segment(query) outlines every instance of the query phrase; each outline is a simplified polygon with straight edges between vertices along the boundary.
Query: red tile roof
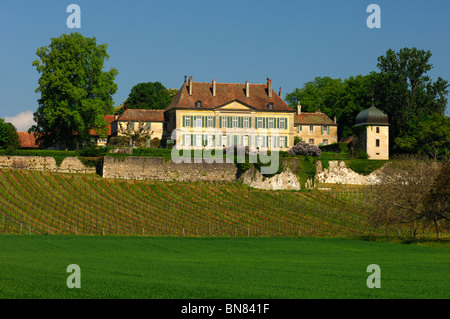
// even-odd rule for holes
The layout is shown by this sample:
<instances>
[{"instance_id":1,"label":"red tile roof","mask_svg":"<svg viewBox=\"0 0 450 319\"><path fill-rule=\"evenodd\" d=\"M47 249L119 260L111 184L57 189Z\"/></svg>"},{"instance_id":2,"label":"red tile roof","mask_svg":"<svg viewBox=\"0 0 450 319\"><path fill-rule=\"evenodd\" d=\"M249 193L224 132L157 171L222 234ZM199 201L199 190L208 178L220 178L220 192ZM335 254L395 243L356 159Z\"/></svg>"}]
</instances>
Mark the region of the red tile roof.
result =
<instances>
[{"instance_id":1,"label":"red tile roof","mask_svg":"<svg viewBox=\"0 0 450 319\"><path fill-rule=\"evenodd\" d=\"M216 83L216 96L212 96L212 83L193 82L192 87L192 95L189 94L188 82L184 82L182 86L166 110L175 109L194 109L196 102L200 100L202 103L202 109L214 109L236 100L257 110L269 111L267 107L268 103L272 102L274 106L273 111L293 112L294 110L287 105L276 93L272 88L272 98L269 98L267 91L267 84L249 84L249 97L246 97L245 84L223 83Z\"/></svg>"},{"instance_id":2,"label":"red tile roof","mask_svg":"<svg viewBox=\"0 0 450 319\"><path fill-rule=\"evenodd\" d=\"M105 122L106 121L107 121L109 125L109 129L108 136L112 135L111 134L111 124L115 119L115 115L104 115ZM90 135L94 135L95 136L99 134L93 129L90 130Z\"/></svg>"},{"instance_id":3,"label":"red tile roof","mask_svg":"<svg viewBox=\"0 0 450 319\"><path fill-rule=\"evenodd\" d=\"M125 121L146 122L164 122L164 110L137 109L127 109L121 114L117 120L120 121Z\"/></svg>"},{"instance_id":4,"label":"red tile roof","mask_svg":"<svg viewBox=\"0 0 450 319\"><path fill-rule=\"evenodd\" d=\"M337 124L332 121L327 115L323 113L318 111L319 112L311 113L304 113L296 114L295 118L294 119L294 125L328 125L332 126Z\"/></svg>"},{"instance_id":5,"label":"red tile roof","mask_svg":"<svg viewBox=\"0 0 450 319\"><path fill-rule=\"evenodd\" d=\"M34 133L22 132L17 132L20 140L20 144L21 148L39 148L39 145L36 145L36 139L34 135Z\"/></svg>"}]
</instances>

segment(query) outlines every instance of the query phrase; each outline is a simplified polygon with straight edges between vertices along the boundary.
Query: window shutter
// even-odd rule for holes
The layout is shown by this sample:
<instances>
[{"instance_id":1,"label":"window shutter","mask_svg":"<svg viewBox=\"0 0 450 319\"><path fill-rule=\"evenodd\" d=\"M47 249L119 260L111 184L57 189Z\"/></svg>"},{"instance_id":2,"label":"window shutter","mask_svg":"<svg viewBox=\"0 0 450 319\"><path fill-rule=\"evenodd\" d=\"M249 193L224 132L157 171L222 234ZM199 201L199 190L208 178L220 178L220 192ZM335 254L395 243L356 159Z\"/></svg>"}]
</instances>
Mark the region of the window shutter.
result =
<instances>
[{"instance_id":1,"label":"window shutter","mask_svg":"<svg viewBox=\"0 0 450 319\"><path fill-rule=\"evenodd\" d=\"M252 122L251 119L253 118L249 117L248 116L249 123L249 127L250 129L252 127L251 122Z\"/></svg>"},{"instance_id":2,"label":"window shutter","mask_svg":"<svg viewBox=\"0 0 450 319\"><path fill-rule=\"evenodd\" d=\"M285 140L285 147L288 147L288 137L286 136L284 136Z\"/></svg>"},{"instance_id":3,"label":"window shutter","mask_svg":"<svg viewBox=\"0 0 450 319\"><path fill-rule=\"evenodd\" d=\"M323 126L321 126L321 133L323 136Z\"/></svg>"},{"instance_id":4,"label":"window shutter","mask_svg":"<svg viewBox=\"0 0 450 319\"><path fill-rule=\"evenodd\" d=\"M227 117L227 127L230 128L232 127L232 118L231 117Z\"/></svg>"},{"instance_id":5,"label":"window shutter","mask_svg":"<svg viewBox=\"0 0 450 319\"><path fill-rule=\"evenodd\" d=\"M213 126L215 129L216 125L216 116L214 116L213 119Z\"/></svg>"},{"instance_id":6,"label":"window shutter","mask_svg":"<svg viewBox=\"0 0 450 319\"><path fill-rule=\"evenodd\" d=\"M205 116L202 116L202 128L206 127L205 126Z\"/></svg>"},{"instance_id":7,"label":"window shutter","mask_svg":"<svg viewBox=\"0 0 450 319\"><path fill-rule=\"evenodd\" d=\"M329 136L330 132L330 126L328 126L327 129L327 133Z\"/></svg>"},{"instance_id":8,"label":"window shutter","mask_svg":"<svg viewBox=\"0 0 450 319\"><path fill-rule=\"evenodd\" d=\"M276 118L276 128L279 129L279 123L280 119L278 118Z\"/></svg>"},{"instance_id":9,"label":"window shutter","mask_svg":"<svg viewBox=\"0 0 450 319\"><path fill-rule=\"evenodd\" d=\"M300 127L300 131L302 131L302 125L298 126Z\"/></svg>"},{"instance_id":10,"label":"window shutter","mask_svg":"<svg viewBox=\"0 0 450 319\"><path fill-rule=\"evenodd\" d=\"M220 115L219 120L219 128L222 128L222 118Z\"/></svg>"},{"instance_id":11,"label":"window shutter","mask_svg":"<svg viewBox=\"0 0 450 319\"><path fill-rule=\"evenodd\" d=\"M195 135L191 134L191 146L195 145L194 144L194 136Z\"/></svg>"},{"instance_id":12,"label":"window shutter","mask_svg":"<svg viewBox=\"0 0 450 319\"><path fill-rule=\"evenodd\" d=\"M186 116L184 114L183 117L182 121L183 121L182 127L185 127L185 122L186 124L185 120ZM183 141L184 141L184 140L183 139Z\"/></svg>"},{"instance_id":13,"label":"window shutter","mask_svg":"<svg viewBox=\"0 0 450 319\"><path fill-rule=\"evenodd\" d=\"M190 126L193 127L194 127L195 116L191 116Z\"/></svg>"}]
</instances>

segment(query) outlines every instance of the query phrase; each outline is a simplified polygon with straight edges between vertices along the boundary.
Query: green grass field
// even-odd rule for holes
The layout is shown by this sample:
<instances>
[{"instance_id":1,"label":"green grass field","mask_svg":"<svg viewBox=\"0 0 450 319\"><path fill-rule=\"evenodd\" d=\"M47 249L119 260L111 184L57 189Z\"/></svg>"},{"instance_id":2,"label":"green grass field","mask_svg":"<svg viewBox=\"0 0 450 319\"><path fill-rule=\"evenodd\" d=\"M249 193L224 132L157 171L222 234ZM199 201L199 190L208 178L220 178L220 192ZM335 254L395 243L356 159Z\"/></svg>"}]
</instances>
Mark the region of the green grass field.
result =
<instances>
[{"instance_id":1,"label":"green grass field","mask_svg":"<svg viewBox=\"0 0 450 319\"><path fill-rule=\"evenodd\" d=\"M357 298L415 298L450 298L450 251L448 247L432 247L413 244L408 245L389 242L377 242L331 238L220 238L214 237L194 238L102 236L32 235L0 235L0 298L91 298L214 299L229 298L238 299ZM66 280L69 275L66 271L68 264L78 264L81 269L81 289L67 289ZM381 269L381 288L369 289L365 283L369 275L366 271L368 264L378 264Z\"/></svg>"}]
</instances>

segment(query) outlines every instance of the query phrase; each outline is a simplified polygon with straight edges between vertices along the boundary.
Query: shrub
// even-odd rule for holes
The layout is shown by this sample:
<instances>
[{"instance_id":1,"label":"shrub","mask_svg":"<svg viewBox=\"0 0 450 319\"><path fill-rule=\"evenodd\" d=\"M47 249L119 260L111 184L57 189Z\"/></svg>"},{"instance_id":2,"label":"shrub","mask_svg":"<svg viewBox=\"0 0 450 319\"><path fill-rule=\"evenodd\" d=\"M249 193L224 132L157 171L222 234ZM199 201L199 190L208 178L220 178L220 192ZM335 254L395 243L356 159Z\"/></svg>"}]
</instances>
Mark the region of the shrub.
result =
<instances>
[{"instance_id":1,"label":"shrub","mask_svg":"<svg viewBox=\"0 0 450 319\"><path fill-rule=\"evenodd\" d=\"M77 155L83 157L100 157L105 155L108 151L107 147L91 146L89 147L85 148L77 151Z\"/></svg>"},{"instance_id":2,"label":"shrub","mask_svg":"<svg viewBox=\"0 0 450 319\"><path fill-rule=\"evenodd\" d=\"M110 137L109 142L108 140L108 145L113 146L129 146L129 138L124 136L113 136L115 137Z\"/></svg>"},{"instance_id":3,"label":"shrub","mask_svg":"<svg viewBox=\"0 0 450 319\"><path fill-rule=\"evenodd\" d=\"M159 148L161 144L161 140L158 138L156 137L152 139L151 138L150 145L153 148Z\"/></svg>"},{"instance_id":4,"label":"shrub","mask_svg":"<svg viewBox=\"0 0 450 319\"><path fill-rule=\"evenodd\" d=\"M321 153L321 151L316 145L312 145L304 142L300 142L296 144L292 147L292 148L288 150L288 154L297 155L308 155L318 157L320 157Z\"/></svg>"},{"instance_id":5,"label":"shrub","mask_svg":"<svg viewBox=\"0 0 450 319\"><path fill-rule=\"evenodd\" d=\"M355 156L356 159L369 159L369 155L367 154L368 153L362 150L360 150Z\"/></svg>"},{"instance_id":6,"label":"shrub","mask_svg":"<svg viewBox=\"0 0 450 319\"><path fill-rule=\"evenodd\" d=\"M304 142L302 138L297 136L295 136L294 139L294 145L298 144L300 142Z\"/></svg>"}]
</instances>

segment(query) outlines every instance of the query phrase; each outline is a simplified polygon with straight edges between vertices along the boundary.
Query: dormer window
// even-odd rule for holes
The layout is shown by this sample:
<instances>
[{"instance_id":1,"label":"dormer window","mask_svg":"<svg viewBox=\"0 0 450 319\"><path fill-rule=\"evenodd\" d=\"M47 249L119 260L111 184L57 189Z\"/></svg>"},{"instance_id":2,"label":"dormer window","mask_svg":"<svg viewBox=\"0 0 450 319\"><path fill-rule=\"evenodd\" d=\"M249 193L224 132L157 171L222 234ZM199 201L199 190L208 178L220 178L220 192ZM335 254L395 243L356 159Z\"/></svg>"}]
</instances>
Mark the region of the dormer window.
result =
<instances>
[{"instance_id":1,"label":"dormer window","mask_svg":"<svg viewBox=\"0 0 450 319\"><path fill-rule=\"evenodd\" d=\"M271 102L270 101L267 105L267 107L269 110L273 110L274 106L275 105Z\"/></svg>"},{"instance_id":2,"label":"dormer window","mask_svg":"<svg viewBox=\"0 0 450 319\"><path fill-rule=\"evenodd\" d=\"M202 102L203 101L199 100L198 101L197 100L195 104L196 108L201 108L202 106Z\"/></svg>"}]
</instances>

